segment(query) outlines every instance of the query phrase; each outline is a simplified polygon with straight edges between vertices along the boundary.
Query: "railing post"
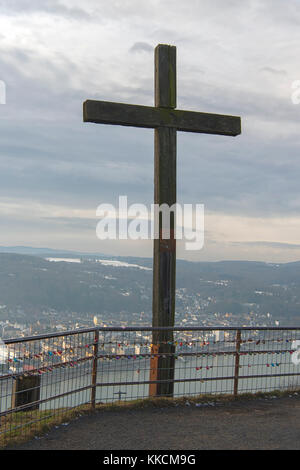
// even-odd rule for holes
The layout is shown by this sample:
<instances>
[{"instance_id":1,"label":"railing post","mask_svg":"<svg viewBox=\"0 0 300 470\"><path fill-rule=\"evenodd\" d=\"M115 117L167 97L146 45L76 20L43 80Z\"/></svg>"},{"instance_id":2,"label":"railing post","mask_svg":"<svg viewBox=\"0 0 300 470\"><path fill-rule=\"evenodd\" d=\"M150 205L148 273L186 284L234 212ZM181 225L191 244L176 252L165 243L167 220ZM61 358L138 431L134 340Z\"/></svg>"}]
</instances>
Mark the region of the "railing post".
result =
<instances>
[{"instance_id":1,"label":"railing post","mask_svg":"<svg viewBox=\"0 0 300 470\"><path fill-rule=\"evenodd\" d=\"M239 370L240 362L240 356L241 336L241 331L239 328L236 333L236 343L235 362L235 366L234 385L234 397L237 397L238 393Z\"/></svg>"},{"instance_id":2,"label":"railing post","mask_svg":"<svg viewBox=\"0 0 300 470\"><path fill-rule=\"evenodd\" d=\"M173 330L162 331L153 331L152 339L153 343L151 347L150 370L150 381L158 381L158 383L153 383L149 385L149 396L153 397L158 396L163 396L172 397L174 390L175 355L175 348L173 339ZM159 381L166 381L160 383Z\"/></svg>"},{"instance_id":3,"label":"railing post","mask_svg":"<svg viewBox=\"0 0 300 470\"><path fill-rule=\"evenodd\" d=\"M97 328L95 331L95 335L93 349L93 357L92 374L92 378L91 382L92 387L91 392L91 408L95 410L96 398L96 392L97 374L98 354L99 335L99 331Z\"/></svg>"}]
</instances>

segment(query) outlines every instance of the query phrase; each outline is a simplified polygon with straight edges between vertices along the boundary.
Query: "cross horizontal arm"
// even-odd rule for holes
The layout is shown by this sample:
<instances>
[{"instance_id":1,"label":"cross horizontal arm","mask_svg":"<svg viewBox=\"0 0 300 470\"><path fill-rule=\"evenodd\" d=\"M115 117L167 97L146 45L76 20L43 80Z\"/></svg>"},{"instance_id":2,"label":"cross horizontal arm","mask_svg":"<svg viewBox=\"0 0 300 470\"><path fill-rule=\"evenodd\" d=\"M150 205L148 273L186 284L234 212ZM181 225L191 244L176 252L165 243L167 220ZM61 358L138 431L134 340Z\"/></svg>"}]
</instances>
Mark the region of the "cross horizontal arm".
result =
<instances>
[{"instance_id":1,"label":"cross horizontal arm","mask_svg":"<svg viewBox=\"0 0 300 470\"><path fill-rule=\"evenodd\" d=\"M93 100L86 100L83 105L83 118L84 122L88 122L148 128L168 127L175 128L180 131L235 136L241 134L241 122L240 117L198 112L169 109L157 107L152 107L144 106Z\"/></svg>"}]
</instances>

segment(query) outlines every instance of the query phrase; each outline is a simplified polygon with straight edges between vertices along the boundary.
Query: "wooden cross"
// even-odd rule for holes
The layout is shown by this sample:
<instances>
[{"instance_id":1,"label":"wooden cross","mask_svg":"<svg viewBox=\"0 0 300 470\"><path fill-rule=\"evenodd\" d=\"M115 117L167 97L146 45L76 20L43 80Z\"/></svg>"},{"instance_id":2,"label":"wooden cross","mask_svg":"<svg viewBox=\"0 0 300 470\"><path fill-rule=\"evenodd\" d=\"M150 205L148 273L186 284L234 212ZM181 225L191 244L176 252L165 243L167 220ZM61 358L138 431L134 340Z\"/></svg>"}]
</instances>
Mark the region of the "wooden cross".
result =
<instances>
[{"instance_id":1,"label":"wooden cross","mask_svg":"<svg viewBox=\"0 0 300 470\"><path fill-rule=\"evenodd\" d=\"M104 101L86 100L83 105L83 118L84 122L151 128L155 128L155 165L154 188L154 202L159 205L164 204L171 206L176 203L176 137L177 131L236 136L241 133L241 122L240 117L189 111L176 110L176 46L159 45L155 49L155 107L125 104ZM162 222L160 217L159 224L159 238L154 240L153 281L153 327L173 327L175 319L175 303L176 241L174 235L174 219L172 217L170 235L168 239L162 237ZM150 395L162 395L169 396L173 395L175 365L174 358L175 349L172 330L153 330L150 373Z\"/></svg>"}]
</instances>

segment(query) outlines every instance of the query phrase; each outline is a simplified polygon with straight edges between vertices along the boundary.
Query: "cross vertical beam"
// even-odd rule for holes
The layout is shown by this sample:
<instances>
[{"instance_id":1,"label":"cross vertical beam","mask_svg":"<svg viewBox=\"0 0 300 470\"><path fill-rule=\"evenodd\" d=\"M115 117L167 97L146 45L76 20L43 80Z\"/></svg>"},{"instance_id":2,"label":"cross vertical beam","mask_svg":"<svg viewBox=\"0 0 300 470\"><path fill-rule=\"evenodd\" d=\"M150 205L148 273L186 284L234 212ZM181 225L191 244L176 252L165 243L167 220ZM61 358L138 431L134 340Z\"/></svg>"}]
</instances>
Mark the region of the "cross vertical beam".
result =
<instances>
[{"instance_id":1,"label":"cross vertical beam","mask_svg":"<svg viewBox=\"0 0 300 470\"><path fill-rule=\"evenodd\" d=\"M155 107L90 100L86 100L83 105L83 118L84 122L151 128L155 129L155 203L160 206L166 204L169 208L176 203L176 132L179 131L229 136L238 136L241 132L241 117L181 110L176 110L176 46L158 45L155 50ZM163 221L159 217L159 238L154 237L153 298L153 327L173 327L175 318L175 279L176 261L175 220L171 218L171 230L167 238L164 232ZM151 366L150 364L150 380L155 382L149 388L149 395L173 395L173 389L175 348L173 344L173 333L167 330L153 331Z\"/></svg>"},{"instance_id":2,"label":"cross vertical beam","mask_svg":"<svg viewBox=\"0 0 300 470\"><path fill-rule=\"evenodd\" d=\"M176 241L174 236L175 226L175 219L171 216L169 238L165 238L162 216L158 220L159 238L154 240L153 274L153 316L152 323L153 327L174 326L175 318L176 263ZM154 202L158 205L167 204L170 208L176 201L176 129L169 127L157 127L155 131L154 194ZM173 331L153 331L152 354L160 355L151 359L151 367L150 380L170 380L165 383L150 384L150 396L160 395L169 396L173 395L174 363L174 354L175 350L173 344L173 335ZM155 107L171 109L176 108L176 46L158 45L155 50Z\"/></svg>"}]
</instances>

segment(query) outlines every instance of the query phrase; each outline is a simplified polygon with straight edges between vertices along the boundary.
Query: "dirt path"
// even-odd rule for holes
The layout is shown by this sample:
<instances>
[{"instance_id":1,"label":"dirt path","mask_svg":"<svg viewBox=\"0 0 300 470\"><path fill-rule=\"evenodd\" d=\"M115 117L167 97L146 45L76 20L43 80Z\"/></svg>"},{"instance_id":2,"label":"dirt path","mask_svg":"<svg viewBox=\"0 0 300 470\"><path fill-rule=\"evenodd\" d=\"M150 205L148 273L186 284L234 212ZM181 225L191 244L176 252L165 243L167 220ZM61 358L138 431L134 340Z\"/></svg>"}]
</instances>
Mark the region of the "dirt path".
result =
<instances>
[{"instance_id":1,"label":"dirt path","mask_svg":"<svg viewBox=\"0 0 300 470\"><path fill-rule=\"evenodd\" d=\"M122 449L167 450L177 449L181 450L228 449L300 449L300 396L272 399L260 399L222 404L188 405L171 408L121 409L117 411L98 411L91 415L81 417L67 425L63 425L51 431L45 436L18 446L18 449L82 449L113 450Z\"/></svg>"}]
</instances>

